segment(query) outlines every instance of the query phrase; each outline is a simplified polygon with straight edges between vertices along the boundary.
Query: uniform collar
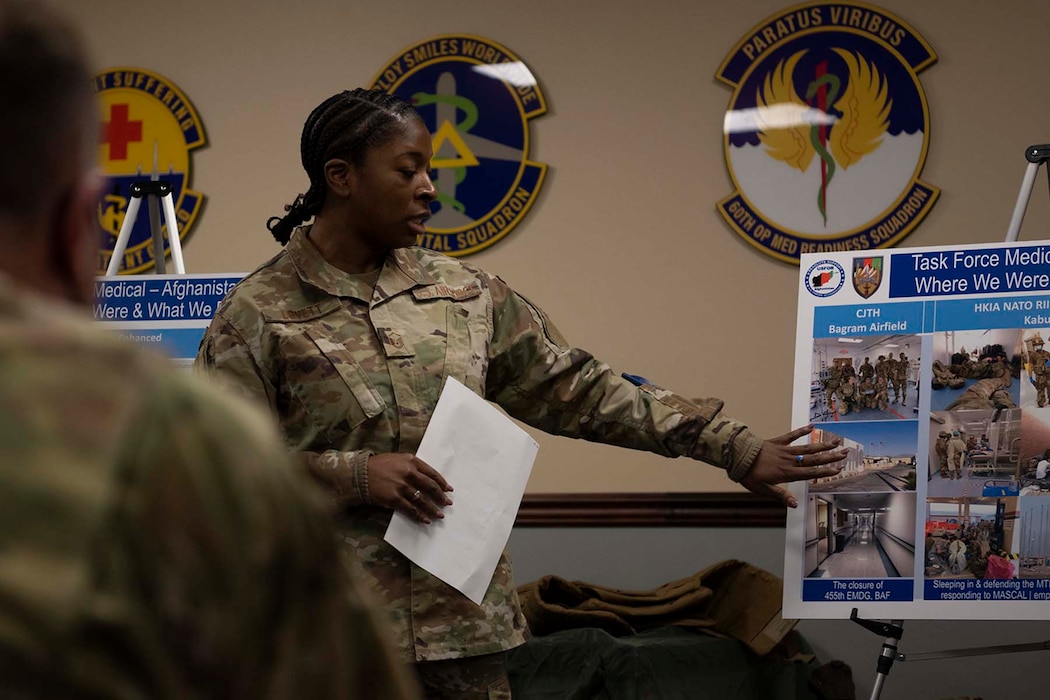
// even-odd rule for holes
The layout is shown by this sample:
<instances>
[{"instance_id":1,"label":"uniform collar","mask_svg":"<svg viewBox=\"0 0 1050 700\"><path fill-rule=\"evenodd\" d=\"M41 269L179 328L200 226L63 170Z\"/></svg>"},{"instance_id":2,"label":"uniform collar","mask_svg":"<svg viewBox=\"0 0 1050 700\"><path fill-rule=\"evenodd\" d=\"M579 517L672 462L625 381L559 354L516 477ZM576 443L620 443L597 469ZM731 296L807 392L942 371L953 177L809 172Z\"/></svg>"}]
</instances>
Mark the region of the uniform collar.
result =
<instances>
[{"instance_id":1,"label":"uniform collar","mask_svg":"<svg viewBox=\"0 0 1050 700\"><path fill-rule=\"evenodd\" d=\"M374 290L361 280L337 268L326 261L307 237L311 227L308 225L296 228L286 246L286 250L300 278L303 282L335 296L354 298L374 305L415 287L436 284L435 280L421 263L416 248L394 249L387 257Z\"/></svg>"}]
</instances>

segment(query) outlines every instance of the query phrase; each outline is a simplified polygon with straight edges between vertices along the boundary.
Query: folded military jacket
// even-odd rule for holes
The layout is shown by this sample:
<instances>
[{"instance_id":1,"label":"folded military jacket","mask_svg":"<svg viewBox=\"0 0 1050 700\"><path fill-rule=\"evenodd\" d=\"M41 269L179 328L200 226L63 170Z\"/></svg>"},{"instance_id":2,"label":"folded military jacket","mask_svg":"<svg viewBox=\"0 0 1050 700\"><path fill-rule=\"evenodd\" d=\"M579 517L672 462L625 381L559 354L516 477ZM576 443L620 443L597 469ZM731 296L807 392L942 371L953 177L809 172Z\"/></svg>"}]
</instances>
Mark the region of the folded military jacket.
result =
<instances>
[{"instance_id":1,"label":"folded military jacket","mask_svg":"<svg viewBox=\"0 0 1050 700\"><path fill-rule=\"evenodd\" d=\"M544 635L567 629L588 627L599 628L616 637L669 625L692 628L715 636L737 638L759 655L766 655L794 626L796 621L781 618L783 587L780 577L738 560L726 560L690 576L670 582L650 591L627 591L548 575L518 588L524 613L533 634Z\"/></svg>"}]
</instances>

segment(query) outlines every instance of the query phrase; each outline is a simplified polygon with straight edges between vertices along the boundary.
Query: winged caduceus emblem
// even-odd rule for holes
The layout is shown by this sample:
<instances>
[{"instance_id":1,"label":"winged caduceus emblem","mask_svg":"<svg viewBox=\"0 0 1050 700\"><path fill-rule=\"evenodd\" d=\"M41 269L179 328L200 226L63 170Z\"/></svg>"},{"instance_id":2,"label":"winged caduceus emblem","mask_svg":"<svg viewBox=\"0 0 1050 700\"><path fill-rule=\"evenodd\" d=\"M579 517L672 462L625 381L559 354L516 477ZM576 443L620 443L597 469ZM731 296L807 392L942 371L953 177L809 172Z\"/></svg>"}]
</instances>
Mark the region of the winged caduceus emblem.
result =
<instances>
[{"instance_id":1,"label":"winged caduceus emblem","mask_svg":"<svg viewBox=\"0 0 1050 700\"><path fill-rule=\"evenodd\" d=\"M804 96L796 91L796 66L807 51L798 51L775 66L756 93L758 112L759 137L769 156L803 172L807 171L816 155L820 160L821 182L816 202L823 219L827 224L827 191L838 167L847 169L878 148L887 129L892 102L888 97L887 81L874 65L858 54L835 47L834 52L845 62L848 73L845 81L827 69L827 61L817 62L812 78L808 81ZM785 120L770 117L783 113L782 106L792 107L802 118Z\"/></svg>"}]
</instances>

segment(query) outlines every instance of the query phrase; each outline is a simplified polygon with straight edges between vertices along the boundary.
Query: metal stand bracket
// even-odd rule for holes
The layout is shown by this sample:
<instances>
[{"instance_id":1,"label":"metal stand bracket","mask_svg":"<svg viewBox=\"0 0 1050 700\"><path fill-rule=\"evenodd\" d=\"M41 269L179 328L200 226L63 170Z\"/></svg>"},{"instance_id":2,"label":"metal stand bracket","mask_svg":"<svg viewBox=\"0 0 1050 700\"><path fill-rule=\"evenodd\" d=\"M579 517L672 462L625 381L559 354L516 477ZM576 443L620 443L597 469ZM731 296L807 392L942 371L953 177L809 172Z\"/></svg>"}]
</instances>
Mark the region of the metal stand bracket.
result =
<instances>
[{"instance_id":1,"label":"metal stand bracket","mask_svg":"<svg viewBox=\"0 0 1050 700\"><path fill-rule=\"evenodd\" d=\"M167 182L159 180L147 180L133 183L130 187L130 199L126 213L110 259L106 274L112 276L117 274L140 209L142 198L149 197L150 209L154 210L156 201L159 199L163 213L172 260L177 274L185 274L185 270L172 194L172 186ZM155 264L159 264L158 273L163 273L163 250L162 233L155 216L151 215L150 220L155 256Z\"/></svg>"}]
</instances>

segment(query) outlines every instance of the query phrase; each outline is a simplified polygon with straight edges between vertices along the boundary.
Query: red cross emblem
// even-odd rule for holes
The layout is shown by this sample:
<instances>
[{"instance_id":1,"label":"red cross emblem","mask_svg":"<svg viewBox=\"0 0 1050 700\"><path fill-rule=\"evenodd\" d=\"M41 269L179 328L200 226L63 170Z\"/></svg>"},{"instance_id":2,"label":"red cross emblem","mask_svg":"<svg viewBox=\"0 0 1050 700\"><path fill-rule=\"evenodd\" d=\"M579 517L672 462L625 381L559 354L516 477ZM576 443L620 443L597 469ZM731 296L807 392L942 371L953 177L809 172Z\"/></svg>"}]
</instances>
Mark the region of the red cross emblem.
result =
<instances>
[{"instance_id":1,"label":"red cross emblem","mask_svg":"<svg viewBox=\"0 0 1050 700\"><path fill-rule=\"evenodd\" d=\"M101 125L100 142L109 145L108 160L125 160L128 156L128 143L142 142L142 132L143 122L139 120L129 120L129 104L111 104L110 109L110 120Z\"/></svg>"}]
</instances>

